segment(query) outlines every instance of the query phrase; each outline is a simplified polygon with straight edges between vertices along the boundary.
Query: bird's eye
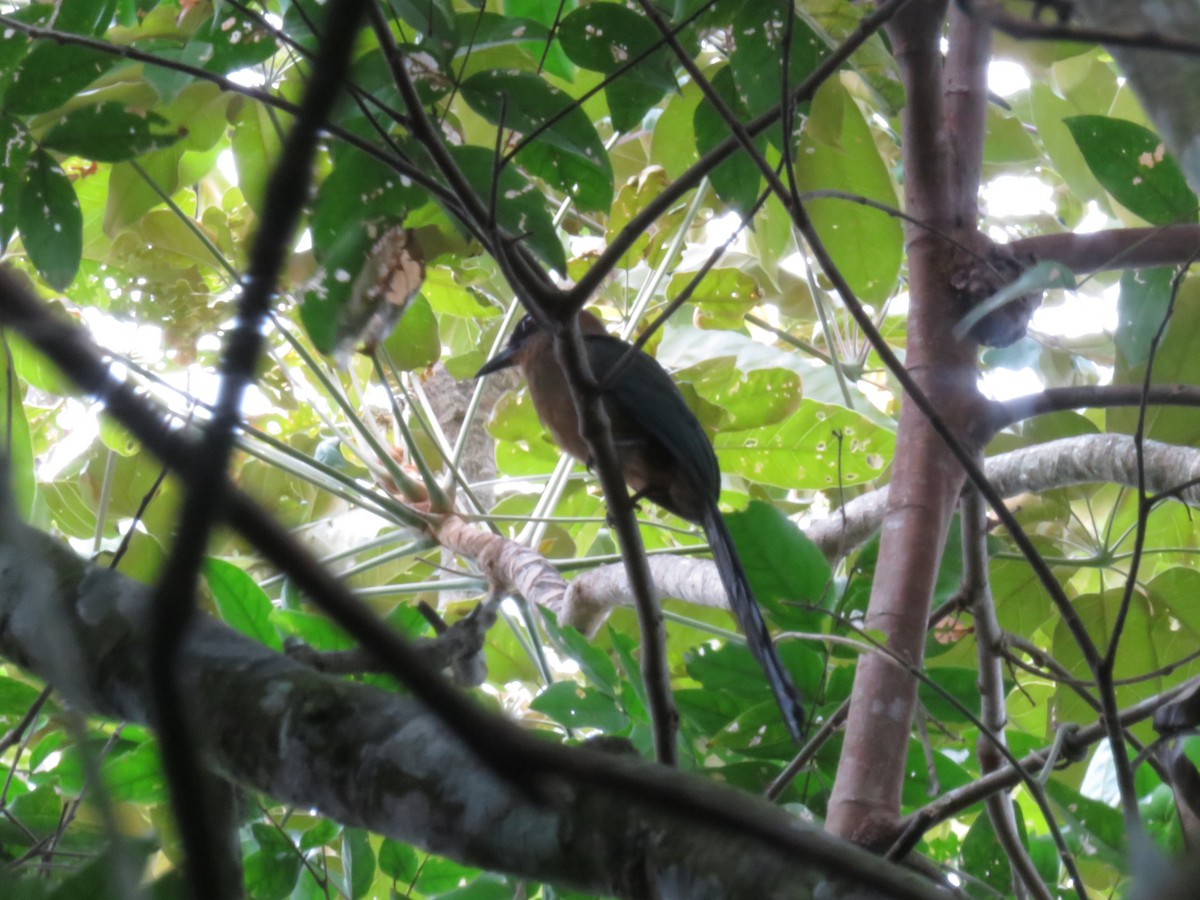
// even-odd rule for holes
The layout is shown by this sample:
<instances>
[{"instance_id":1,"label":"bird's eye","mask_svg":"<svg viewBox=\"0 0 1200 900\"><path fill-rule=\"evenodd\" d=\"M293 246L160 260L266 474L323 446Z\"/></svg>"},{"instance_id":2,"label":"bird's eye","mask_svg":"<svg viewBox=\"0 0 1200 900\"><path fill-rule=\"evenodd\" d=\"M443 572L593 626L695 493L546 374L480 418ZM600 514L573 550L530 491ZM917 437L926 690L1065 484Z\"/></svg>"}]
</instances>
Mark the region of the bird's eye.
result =
<instances>
[{"instance_id":1,"label":"bird's eye","mask_svg":"<svg viewBox=\"0 0 1200 900\"><path fill-rule=\"evenodd\" d=\"M530 337L538 328L536 320L530 315L526 314L519 322L514 331L511 339L513 343L518 344L522 343Z\"/></svg>"}]
</instances>

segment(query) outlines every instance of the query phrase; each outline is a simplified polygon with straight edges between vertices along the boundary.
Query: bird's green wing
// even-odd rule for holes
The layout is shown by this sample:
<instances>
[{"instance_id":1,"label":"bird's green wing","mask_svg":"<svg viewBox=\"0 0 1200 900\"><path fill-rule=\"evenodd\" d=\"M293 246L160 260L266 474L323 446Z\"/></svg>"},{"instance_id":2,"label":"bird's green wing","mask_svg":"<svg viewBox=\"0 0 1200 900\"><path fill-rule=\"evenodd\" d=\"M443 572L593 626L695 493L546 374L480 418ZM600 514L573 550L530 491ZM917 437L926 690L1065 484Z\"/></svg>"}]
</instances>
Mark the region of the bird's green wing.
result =
<instances>
[{"instance_id":1,"label":"bird's green wing","mask_svg":"<svg viewBox=\"0 0 1200 900\"><path fill-rule=\"evenodd\" d=\"M655 359L638 350L604 390L606 398L613 402L666 448L694 483L709 493L714 500L720 491L720 475L716 456L708 437L668 374ZM631 345L610 335L586 334L584 340L593 374L599 382L604 382L607 374L627 352Z\"/></svg>"}]
</instances>

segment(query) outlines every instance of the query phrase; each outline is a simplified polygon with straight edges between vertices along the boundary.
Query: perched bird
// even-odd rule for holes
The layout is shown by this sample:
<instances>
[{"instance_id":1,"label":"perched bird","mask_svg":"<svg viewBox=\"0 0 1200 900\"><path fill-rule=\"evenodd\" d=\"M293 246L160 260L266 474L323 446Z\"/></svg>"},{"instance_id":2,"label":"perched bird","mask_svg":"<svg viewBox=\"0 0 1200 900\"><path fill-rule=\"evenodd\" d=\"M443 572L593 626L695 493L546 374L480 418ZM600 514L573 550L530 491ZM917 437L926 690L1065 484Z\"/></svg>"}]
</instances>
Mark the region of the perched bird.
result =
<instances>
[{"instance_id":1,"label":"perched bird","mask_svg":"<svg viewBox=\"0 0 1200 900\"><path fill-rule=\"evenodd\" d=\"M632 345L606 333L600 320L587 311L580 311L579 323L592 373L600 385L625 483L633 490L635 499L645 498L704 529L732 609L748 641L750 650L764 671L790 732L799 741L805 715L792 679L779 658L719 508L720 472L713 446L667 372L650 356L638 350L610 381L606 378ZM561 448L584 463L590 463L588 447L580 432L577 409L553 348L553 338L528 314L519 323L504 350L480 368L476 378L516 365L526 379L537 414Z\"/></svg>"}]
</instances>

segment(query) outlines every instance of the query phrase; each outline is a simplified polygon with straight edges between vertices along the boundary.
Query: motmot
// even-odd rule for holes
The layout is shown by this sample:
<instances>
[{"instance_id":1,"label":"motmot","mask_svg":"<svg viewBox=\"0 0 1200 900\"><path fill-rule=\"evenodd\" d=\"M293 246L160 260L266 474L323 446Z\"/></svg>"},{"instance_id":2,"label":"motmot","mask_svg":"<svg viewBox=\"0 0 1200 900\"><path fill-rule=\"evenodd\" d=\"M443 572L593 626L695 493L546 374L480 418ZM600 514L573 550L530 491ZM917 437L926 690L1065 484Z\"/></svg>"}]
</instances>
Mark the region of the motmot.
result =
<instances>
[{"instance_id":1,"label":"motmot","mask_svg":"<svg viewBox=\"0 0 1200 900\"><path fill-rule=\"evenodd\" d=\"M805 714L792 678L780 660L719 507L720 472L714 448L671 377L656 360L639 349L610 377L632 345L607 333L601 321L586 309L579 313L579 324L587 357L607 414L624 481L633 490L635 502L644 498L703 528L730 604L754 656L764 672L792 737L800 741ZM504 349L477 371L476 378L514 366L524 375L536 412L558 446L585 464L591 463L588 445L581 433L577 407L554 350L552 334L528 313L518 324Z\"/></svg>"}]
</instances>

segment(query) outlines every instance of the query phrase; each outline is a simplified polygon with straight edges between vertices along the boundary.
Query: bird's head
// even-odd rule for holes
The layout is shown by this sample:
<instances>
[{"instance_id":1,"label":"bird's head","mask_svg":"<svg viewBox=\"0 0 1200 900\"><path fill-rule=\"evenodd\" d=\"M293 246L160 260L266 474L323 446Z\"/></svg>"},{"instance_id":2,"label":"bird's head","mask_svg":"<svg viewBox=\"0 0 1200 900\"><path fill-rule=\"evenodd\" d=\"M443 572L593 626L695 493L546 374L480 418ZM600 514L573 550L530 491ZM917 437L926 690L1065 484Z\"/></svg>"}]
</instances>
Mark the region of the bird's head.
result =
<instances>
[{"instance_id":1,"label":"bird's head","mask_svg":"<svg viewBox=\"0 0 1200 900\"><path fill-rule=\"evenodd\" d=\"M518 323L503 350L482 366L475 376L477 378L514 366L521 366L529 352L534 351L533 339L544 332L542 327L532 315L526 314ZM583 309L579 314L579 327L584 334L601 334L606 333L602 322L595 315Z\"/></svg>"},{"instance_id":2,"label":"bird's head","mask_svg":"<svg viewBox=\"0 0 1200 900\"><path fill-rule=\"evenodd\" d=\"M523 355L527 351L530 339L541 331L540 325L531 315L526 314L518 323L504 348L495 356L486 362L474 376L478 378L521 364Z\"/></svg>"}]
</instances>

